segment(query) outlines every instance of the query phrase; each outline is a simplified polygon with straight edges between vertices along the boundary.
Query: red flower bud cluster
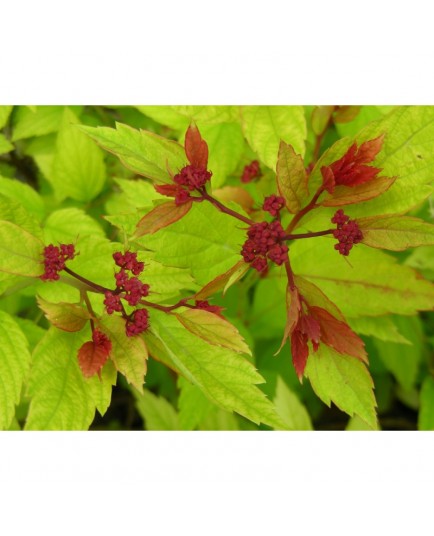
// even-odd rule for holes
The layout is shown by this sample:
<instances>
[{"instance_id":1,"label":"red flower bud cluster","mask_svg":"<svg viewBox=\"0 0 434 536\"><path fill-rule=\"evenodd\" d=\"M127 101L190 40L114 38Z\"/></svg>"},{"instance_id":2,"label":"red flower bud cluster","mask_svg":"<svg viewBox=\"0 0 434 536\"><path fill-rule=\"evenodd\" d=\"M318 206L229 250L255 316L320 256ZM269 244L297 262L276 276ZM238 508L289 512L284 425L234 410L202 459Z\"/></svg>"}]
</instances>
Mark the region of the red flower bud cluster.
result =
<instances>
[{"instance_id":1,"label":"red flower bud cluster","mask_svg":"<svg viewBox=\"0 0 434 536\"><path fill-rule=\"evenodd\" d=\"M123 310L121 299L125 299L130 306L134 306L138 305L142 297L148 296L149 292L149 285L141 282L137 277L129 277L128 271L135 275L140 275L144 269L144 263L137 260L137 253L127 252L123 255L120 251L113 254L116 265L122 269L115 274L116 290L105 292L104 304L109 315L115 312L122 312ZM127 323L126 330L128 337L142 332L149 326L147 310L141 309L132 313Z\"/></svg>"},{"instance_id":2,"label":"red flower bud cluster","mask_svg":"<svg viewBox=\"0 0 434 536\"><path fill-rule=\"evenodd\" d=\"M343 210L338 210L333 217L331 221L337 225L337 229L333 231L333 236L340 242L333 247L341 254L347 257L354 244L358 243L363 239L363 235L356 221L354 220L350 220L350 217L344 214Z\"/></svg>"},{"instance_id":3,"label":"red flower bud cluster","mask_svg":"<svg viewBox=\"0 0 434 536\"><path fill-rule=\"evenodd\" d=\"M116 265L124 269L131 271L135 275L139 275L144 269L144 263L137 261L137 253L130 252L126 252L125 254L119 253L121 252L117 252L113 254L113 258L115 261Z\"/></svg>"},{"instance_id":4,"label":"red flower bud cluster","mask_svg":"<svg viewBox=\"0 0 434 536\"><path fill-rule=\"evenodd\" d=\"M285 201L283 197L277 196L273 194L265 198L263 205L263 210L269 212L273 217L277 217L280 211L285 205Z\"/></svg>"},{"instance_id":5,"label":"red flower bud cluster","mask_svg":"<svg viewBox=\"0 0 434 536\"><path fill-rule=\"evenodd\" d=\"M259 178L261 176L261 172L260 168L259 163L256 159L250 163L250 164L245 166L242 174L241 181L242 182L244 183L248 183L255 179L255 178Z\"/></svg>"},{"instance_id":6,"label":"red flower bud cluster","mask_svg":"<svg viewBox=\"0 0 434 536\"><path fill-rule=\"evenodd\" d=\"M134 311L130 317L127 322L126 329L126 333L129 337L137 335L145 331L149 328L149 312L145 309L139 309Z\"/></svg>"},{"instance_id":7,"label":"red flower bud cluster","mask_svg":"<svg viewBox=\"0 0 434 536\"><path fill-rule=\"evenodd\" d=\"M46 281L51 281L58 280L59 278L58 272L62 271L65 267L65 262L74 258L75 256L74 244L67 244L69 245L62 244L58 247L51 244L44 248L44 265L45 271L40 277L41 280Z\"/></svg>"},{"instance_id":8,"label":"red flower bud cluster","mask_svg":"<svg viewBox=\"0 0 434 536\"><path fill-rule=\"evenodd\" d=\"M170 197L174 197L176 205L180 205L186 203L191 199L190 194L191 191L198 190L205 186L206 182L210 180L212 173L205 168L192 165L187 165L177 174L173 178L175 184L155 185L156 191L163 195Z\"/></svg>"},{"instance_id":9,"label":"red flower bud cluster","mask_svg":"<svg viewBox=\"0 0 434 536\"><path fill-rule=\"evenodd\" d=\"M262 272L266 270L268 265L267 258L278 265L283 264L287 258L288 247L282 243L285 236L285 232L279 221L274 221L270 223L266 222L256 223L251 226L247 232L248 238L244 244L241 253L246 263L250 263L258 272Z\"/></svg>"},{"instance_id":10,"label":"red flower bud cluster","mask_svg":"<svg viewBox=\"0 0 434 536\"><path fill-rule=\"evenodd\" d=\"M206 183L208 181L211 179L212 173L203 168L196 167L192 165L188 165L181 169L179 173L174 176L174 182L180 186L182 186L189 191L191 191L202 188Z\"/></svg>"}]
</instances>

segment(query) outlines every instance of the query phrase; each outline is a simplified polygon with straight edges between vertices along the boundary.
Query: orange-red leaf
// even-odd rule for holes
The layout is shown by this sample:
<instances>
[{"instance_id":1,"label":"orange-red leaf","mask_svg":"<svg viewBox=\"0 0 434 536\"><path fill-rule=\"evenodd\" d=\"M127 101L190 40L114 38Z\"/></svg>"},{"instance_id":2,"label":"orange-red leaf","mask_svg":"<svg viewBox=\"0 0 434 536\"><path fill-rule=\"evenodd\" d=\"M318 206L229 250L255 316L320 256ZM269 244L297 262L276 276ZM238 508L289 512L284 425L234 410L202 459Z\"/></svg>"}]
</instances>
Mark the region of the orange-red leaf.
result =
<instances>
[{"instance_id":1,"label":"orange-red leaf","mask_svg":"<svg viewBox=\"0 0 434 536\"><path fill-rule=\"evenodd\" d=\"M306 365L309 354L308 340L307 335L296 329L291 336L291 347L292 359L295 370L300 381L302 381L302 379Z\"/></svg>"},{"instance_id":2,"label":"orange-red leaf","mask_svg":"<svg viewBox=\"0 0 434 536\"><path fill-rule=\"evenodd\" d=\"M339 353L355 357L368 364L368 360L363 341L356 335L346 323L337 319L324 309L313 306L309 308L310 313L319 323L321 331L321 342L333 348Z\"/></svg>"},{"instance_id":3,"label":"orange-red leaf","mask_svg":"<svg viewBox=\"0 0 434 536\"><path fill-rule=\"evenodd\" d=\"M364 142L358 147L357 143L352 144L345 154L338 160L328 166L324 166L320 169L323 176L324 183L327 183L327 191L333 193L334 186L342 185L349 187L354 187L365 183L371 181L376 178L381 169L368 165L373 162L378 153L381 149L384 138L384 134L374 139ZM330 170L333 176L331 178Z\"/></svg>"},{"instance_id":4,"label":"orange-red leaf","mask_svg":"<svg viewBox=\"0 0 434 536\"><path fill-rule=\"evenodd\" d=\"M135 235L135 239L146 234L152 234L163 228L172 224L180 219L188 213L192 205L192 201L179 205L178 205L172 200L157 206L153 209L140 220L137 225L137 229Z\"/></svg>"},{"instance_id":5,"label":"orange-red leaf","mask_svg":"<svg viewBox=\"0 0 434 536\"><path fill-rule=\"evenodd\" d=\"M98 330L93 331L93 340L85 343L81 346L78 352L78 357L79 365L85 377L90 377L96 374L99 375L102 368L108 359L111 351L112 346L108 337Z\"/></svg>"},{"instance_id":6,"label":"orange-red leaf","mask_svg":"<svg viewBox=\"0 0 434 536\"><path fill-rule=\"evenodd\" d=\"M208 148L207 143L203 140L199 131L196 125L193 124L189 126L186 134L185 143L185 150L187 158L190 164L198 168L206 169L208 162Z\"/></svg>"}]
</instances>

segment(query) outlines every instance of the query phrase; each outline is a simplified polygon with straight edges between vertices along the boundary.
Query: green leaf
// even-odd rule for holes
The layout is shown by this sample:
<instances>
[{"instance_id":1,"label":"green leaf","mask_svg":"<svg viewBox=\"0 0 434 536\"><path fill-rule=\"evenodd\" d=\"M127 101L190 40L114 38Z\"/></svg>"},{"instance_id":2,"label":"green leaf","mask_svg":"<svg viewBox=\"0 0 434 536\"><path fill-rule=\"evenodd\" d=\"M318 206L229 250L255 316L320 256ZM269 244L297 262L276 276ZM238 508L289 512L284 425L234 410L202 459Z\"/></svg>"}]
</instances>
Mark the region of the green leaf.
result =
<instances>
[{"instance_id":1,"label":"green leaf","mask_svg":"<svg viewBox=\"0 0 434 536\"><path fill-rule=\"evenodd\" d=\"M38 296L37 301L40 308L43 312L48 321L59 329L70 332L80 331L90 319L90 315L88 311L81 306L71 303L51 303Z\"/></svg>"},{"instance_id":2,"label":"green leaf","mask_svg":"<svg viewBox=\"0 0 434 536\"><path fill-rule=\"evenodd\" d=\"M14 193L8 191L8 185L6 185L4 194L0 194L0 219L8 221L22 228L38 238L43 239L43 232L37 217L26 210L23 205L18 199L20 193L25 197L25 191L21 192L19 187ZM10 181L12 179L4 179Z\"/></svg>"},{"instance_id":3,"label":"green leaf","mask_svg":"<svg viewBox=\"0 0 434 536\"><path fill-rule=\"evenodd\" d=\"M15 114L12 141L16 141L21 139L48 134L55 132L59 129L65 107L61 106L37 106L35 110L32 110L28 107L20 106Z\"/></svg>"},{"instance_id":4,"label":"green leaf","mask_svg":"<svg viewBox=\"0 0 434 536\"><path fill-rule=\"evenodd\" d=\"M158 303L168 301L169 299L178 298L183 289L195 290L197 286L194 282L188 270L169 266L165 266L153 260L143 256L145 263L145 270L142 278L146 283L150 285L150 289L152 293L152 301Z\"/></svg>"},{"instance_id":5,"label":"green leaf","mask_svg":"<svg viewBox=\"0 0 434 536\"><path fill-rule=\"evenodd\" d=\"M42 197L30 186L15 179L12 179L0 177L0 190L2 195L21 204L28 212L36 215L38 219L42 219L45 214L45 209Z\"/></svg>"},{"instance_id":6,"label":"green leaf","mask_svg":"<svg viewBox=\"0 0 434 536\"><path fill-rule=\"evenodd\" d=\"M304 156L305 146L305 141L307 133L304 111L302 106L243 106L241 110L243 131L250 145L264 163L274 171L276 169L276 165L280 141L282 140L292 146L297 154Z\"/></svg>"},{"instance_id":7,"label":"green leaf","mask_svg":"<svg viewBox=\"0 0 434 536\"><path fill-rule=\"evenodd\" d=\"M86 380L88 385L90 394L97 410L103 417L111 403L112 387L116 385L117 377L117 371L113 362L109 359L100 372L101 379L96 375Z\"/></svg>"},{"instance_id":8,"label":"green leaf","mask_svg":"<svg viewBox=\"0 0 434 536\"><path fill-rule=\"evenodd\" d=\"M28 389L28 393L31 399L25 430L86 430L92 422L95 414L95 402L92 394L93 390L90 386L90 380L86 380L80 371L77 356L78 348L90 337L89 330L72 333L66 333L52 327L37 346L32 357L32 365Z\"/></svg>"},{"instance_id":9,"label":"green leaf","mask_svg":"<svg viewBox=\"0 0 434 536\"><path fill-rule=\"evenodd\" d=\"M371 247L396 251L402 251L411 247L434 244L434 226L419 219L400 215L401 216L386 216L365 218L361 218L357 220L359 227L362 231L363 235L362 243Z\"/></svg>"},{"instance_id":10,"label":"green leaf","mask_svg":"<svg viewBox=\"0 0 434 536\"><path fill-rule=\"evenodd\" d=\"M12 274L30 277L38 277L44 272L42 260L43 243L36 237L20 227L8 221L0 220L0 271L6 272Z\"/></svg>"},{"instance_id":11,"label":"green leaf","mask_svg":"<svg viewBox=\"0 0 434 536\"><path fill-rule=\"evenodd\" d=\"M13 106L9 105L0 105L0 129L4 128L8 121L10 114L12 110Z\"/></svg>"},{"instance_id":12,"label":"green leaf","mask_svg":"<svg viewBox=\"0 0 434 536\"><path fill-rule=\"evenodd\" d=\"M251 351L237 329L231 323L210 311L198 309L188 309L180 313L175 313L176 317L185 328L195 335L201 338L210 344L219 346L231 349L237 352L245 353L251 356Z\"/></svg>"},{"instance_id":13,"label":"green leaf","mask_svg":"<svg viewBox=\"0 0 434 536\"><path fill-rule=\"evenodd\" d=\"M167 183L171 181L168 169L175 173L186 165L187 161L183 147L175 142L159 136L153 133L141 130L137 130L117 122L116 129L105 127L89 127L81 126L81 130L87 134L102 147L117 156L126 167L139 174L149 178L157 183Z\"/></svg>"},{"instance_id":14,"label":"green leaf","mask_svg":"<svg viewBox=\"0 0 434 536\"><path fill-rule=\"evenodd\" d=\"M209 151L208 169L213 173L211 181L213 189L219 188L226 182L226 178L235 171L243 153L244 145L244 137L240 126L236 123L221 123L214 125L206 125L200 127L200 131L203 139L207 142Z\"/></svg>"},{"instance_id":15,"label":"green leaf","mask_svg":"<svg viewBox=\"0 0 434 536\"><path fill-rule=\"evenodd\" d=\"M186 380L183 376L178 377L178 386L180 389L180 393L178 401L179 417L179 422L181 430L194 430L215 406L205 397L200 388Z\"/></svg>"},{"instance_id":16,"label":"green leaf","mask_svg":"<svg viewBox=\"0 0 434 536\"><path fill-rule=\"evenodd\" d=\"M167 361L166 354L180 372L191 382L199 387L210 400L227 411L235 411L256 423L262 422L275 427L285 427L271 403L255 385L264 381L252 365L236 352L223 348L211 346L185 329L174 316L154 310L151 315L151 328L144 334L150 353L153 357L163 361Z\"/></svg>"},{"instance_id":17,"label":"green leaf","mask_svg":"<svg viewBox=\"0 0 434 536\"><path fill-rule=\"evenodd\" d=\"M204 203L197 203L187 215L177 222L157 234L148 236L136 242L155 252L155 259L165 265L181 268L190 268L194 278L200 285L204 285L236 264L240 259L241 246L245 240L245 232L233 218L217 211L214 207ZM206 234L202 231L206 229Z\"/></svg>"},{"instance_id":18,"label":"green leaf","mask_svg":"<svg viewBox=\"0 0 434 536\"><path fill-rule=\"evenodd\" d=\"M423 382L420 394L420 406L418 420L418 426L419 430L428 431L434 430L434 379L429 375Z\"/></svg>"},{"instance_id":19,"label":"green leaf","mask_svg":"<svg viewBox=\"0 0 434 536\"><path fill-rule=\"evenodd\" d=\"M327 297L337 305L344 315L350 317L382 315L392 313L410 316L420 310L432 310L434 301L434 285L420 278L417 273L405 266L399 265L396 260L383 252L357 245L351 251L349 261L333 250L333 239L320 237L313 240L296 240L291 248L291 261L294 272L306 278L320 287Z\"/></svg>"},{"instance_id":20,"label":"green leaf","mask_svg":"<svg viewBox=\"0 0 434 536\"><path fill-rule=\"evenodd\" d=\"M136 406L139 413L145 421L146 429L150 431L179 431L180 427L178 415L173 406L163 397L154 395L153 393L145 389L142 394L134 393L136 400Z\"/></svg>"},{"instance_id":21,"label":"green leaf","mask_svg":"<svg viewBox=\"0 0 434 536\"><path fill-rule=\"evenodd\" d=\"M124 375L128 383L132 384L140 393L142 392L147 365L148 352L143 338L139 336L128 337L125 331L126 321L121 317L114 315L104 315L101 321L101 328L107 335L112 343L112 349L110 357L114 363L117 370Z\"/></svg>"},{"instance_id":22,"label":"green leaf","mask_svg":"<svg viewBox=\"0 0 434 536\"><path fill-rule=\"evenodd\" d=\"M238 420L235 414L228 412L214 406L205 417L201 421L199 425L199 431L237 431L240 429L238 424Z\"/></svg>"},{"instance_id":23,"label":"green leaf","mask_svg":"<svg viewBox=\"0 0 434 536\"><path fill-rule=\"evenodd\" d=\"M392 318L377 316L375 317L348 318L347 321L351 328L356 332L363 335L374 337L382 341L399 343L402 344L411 344L398 330L397 326L393 322Z\"/></svg>"},{"instance_id":24,"label":"green leaf","mask_svg":"<svg viewBox=\"0 0 434 536\"><path fill-rule=\"evenodd\" d=\"M84 277L92 281L108 288L113 288L114 282L115 264L111 255L115 252L123 248L119 243L111 242L104 238L90 235L84 236L77 241L79 247L78 253L74 259L68 262L67 266L72 270ZM69 278L66 274L63 278Z\"/></svg>"},{"instance_id":25,"label":"green leaf","mask_svg":"<svg viewBox=\"0 0 434 536\"><path fill-rule=\"evenodd\" d=\"M202 125L213 125L232 121L237 119L238 113L238 106L218 106L178 105L176 106L137 106L136 108L144 114L158 122L176 130L186 130L192 121L197 122L202 132Z\"/></svg>"},{"instance_id":26,"label":"green leaf","mask_svg":"<svg viewBox=\"0 0 434 536\"><path fill-rule=\"evenodd\" d=\"M11 316L0 309L0 379L0 430L8 429L15 415L15 407L20 401L21 390L29 371L31 358L29 351L29 345L25 336L19 326Z\"/></svg>"},{"instance_id":27,"label":"green leaf","mask_svg":"<svg viewBox=\"0 0 434 536\"><path fill-rule=\"evenodd\" d=\"M376 431L380 430L378 423L376 427L374 428L370 427L366 422L356 415L354 415L354 416L350 418L347 425L345 429L347 431Z\"/></svg>"},{"instance_id":28,"label":"green leaf","mask_svg":"<svg viewBox=\"0 0 434 536\"><path fill-rule=\"evenodd\" d=\"M417 379L424 348L423 339L423 328L419 317L395 317L394 320L400 331L410 343L404 345L397 343L375 340L374 343L380 358L388 370L390 371L405 390L410 390L415 384Z\"/></svg>"},{"instance_id":29,"label":"green leaf","mask_svg":"<svg viewBox=\"0 0 434 536\"><path fill-rule=\"evenodd\" d=\"M310 417L306 409L295 394L291 391L282 378L279 376L277 379L276 394L273 401L280 416L287 425L290 430L309 431L313 429Z\"/></svg>"},{"instance_id":30,"label":"green leaf","mask_svg":"<svg viewBox=\"0 0 434 536\"><path fill-rule=\"evenodd\" d=\"M48 243L73 243L78 245L78 249L80 249L81 239L88 236L97 237L105 237L105 234L100 224L83 210L75 207L71 207L53 211L45 221L44 226L45 241Z\"/></svg>"},{"instance_id":31,"label":"green leaf","mask_svg":"<svg viewBox=\"0 0 434 536\"><path fill-rule=\"evenodd\" d=\"M330 407L332 402L341 410L352 416L357 415L372 428L377 428L377 419L375 409L376 403L373 391L373 381L366 367L361 361L349 356L339 354L329 347L321 344L318 351L310 354L305 371L305 374L309 379L314 391L323 402Z\"/></svg>"},{"instance_id":32,"label":"green leaf","mask_svg":"<svg viewBox=\"0 0 434 536\"><path fill-rule=\"evenodd\" d=\"M7 153L8 153L14 149L14 145L2 134L0 132L0 155Z\"/></svg>"},{"instance_id":33,"label":"green leaf","mask_svg":"<svg viewBox=\"0 0 434 536\"><path fill-rule=\"evenodd\" d=\"M298 212L308 195L308 178L301 155L296 154L292 146L282 141L280 143L277 164L277 187L280 194L285 200L287 209L292 213Z\"/></svg>"},{"instance_id":34,"label":"green leaf","mask_svg":"<svg viewBox=\"0 0 434 536\"><path fill-rule=\"evenodd\" d=\"M57 138L56 151L53 162L52 176L48 177L59 197L70 197L78 201L87 202L93 199L102 191L106 178L106 173L103 153L77 126L78 118L67 108L64 113Z\"/></svg>"}]
</instances>

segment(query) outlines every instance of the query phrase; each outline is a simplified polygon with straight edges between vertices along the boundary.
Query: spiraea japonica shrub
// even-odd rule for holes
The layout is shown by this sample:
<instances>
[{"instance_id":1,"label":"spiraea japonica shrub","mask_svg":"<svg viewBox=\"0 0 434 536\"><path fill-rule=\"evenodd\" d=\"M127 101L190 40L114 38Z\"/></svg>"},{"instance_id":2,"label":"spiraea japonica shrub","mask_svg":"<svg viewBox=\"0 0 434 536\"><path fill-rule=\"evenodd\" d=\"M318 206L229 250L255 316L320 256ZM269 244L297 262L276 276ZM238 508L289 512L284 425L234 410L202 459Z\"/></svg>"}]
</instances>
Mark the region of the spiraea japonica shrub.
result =
<instances>
[{"instance_id":1,"label":"spiraea japonica shrub","mask_svg":"<svg viewBox=\"0 0 434 536\"><path fill-rule=\"evenodd\" d=\"M431 375L434 296L434 232L431 199L434 170L434 107L250 106L36 107L1 107L0 164L0 424L3 429L73 430L94 427L130 428L144 426L149 430L238 429L306 430L336 422L336 427L375 429L393 427L397 408L404 406L421 430L434 427L434 383ZM120 422L119 400L127 400L127 422Z\"/></svg>"}]
</instances>

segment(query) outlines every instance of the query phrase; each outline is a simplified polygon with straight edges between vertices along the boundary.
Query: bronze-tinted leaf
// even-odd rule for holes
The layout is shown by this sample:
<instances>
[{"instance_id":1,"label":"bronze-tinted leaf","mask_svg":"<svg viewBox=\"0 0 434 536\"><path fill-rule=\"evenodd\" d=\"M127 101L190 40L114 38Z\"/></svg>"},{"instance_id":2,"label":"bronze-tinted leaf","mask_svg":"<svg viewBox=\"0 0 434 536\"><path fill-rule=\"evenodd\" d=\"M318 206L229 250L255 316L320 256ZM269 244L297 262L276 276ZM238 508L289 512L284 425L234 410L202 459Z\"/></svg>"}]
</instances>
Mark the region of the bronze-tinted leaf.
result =
<instances>
[{"instance_id":1,"label":"bronze-tinted leaf","mask_svg":"<svg viewBox=\"0 0 434 536\"><path fill-rule=\"evenodd\" d=\"M207 143L203 140L199 131L196 125L193 124L189 126L186 134L185 143L185 149L186 155L191 165L198 168L206 169L208 162L208 147Z\"/></svg>"},{"instance_id":2,"label":"bronze-tinted leaf","mask_svg":"<svg viewBox=\"0 0 434 536\"><path fill-rule=\"evenodd\" d=\"M58 303L51 303L38 296L37 301L40 308L49 322L60 329L69 332L73 332L80 331L85 325L91 317L88 311L82 307L76 304L62 302Z\"/></svg>"},{"instance_id":3,"label":"bronze-tinted leaf","mask_svg":"<svg viewBox=\"0 0 434 536\"><path fill-rule=\"evenodd\" d=\"M177 221L187 214L191 208L192 204L192 201L179 205L178 205L173 201L168 201L154 208L139 221L134 238L138 238L147 234L152 234L163 228L168 226Z\"/></svg>"}]
</instances>

